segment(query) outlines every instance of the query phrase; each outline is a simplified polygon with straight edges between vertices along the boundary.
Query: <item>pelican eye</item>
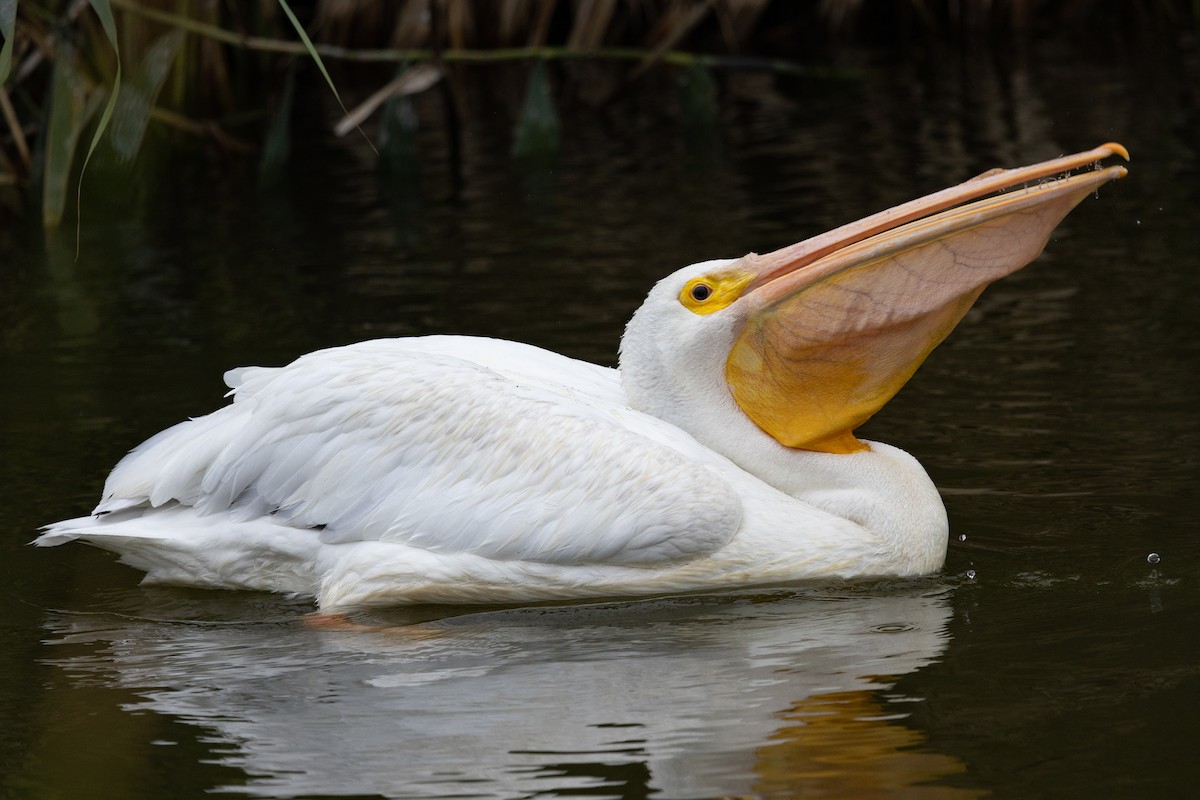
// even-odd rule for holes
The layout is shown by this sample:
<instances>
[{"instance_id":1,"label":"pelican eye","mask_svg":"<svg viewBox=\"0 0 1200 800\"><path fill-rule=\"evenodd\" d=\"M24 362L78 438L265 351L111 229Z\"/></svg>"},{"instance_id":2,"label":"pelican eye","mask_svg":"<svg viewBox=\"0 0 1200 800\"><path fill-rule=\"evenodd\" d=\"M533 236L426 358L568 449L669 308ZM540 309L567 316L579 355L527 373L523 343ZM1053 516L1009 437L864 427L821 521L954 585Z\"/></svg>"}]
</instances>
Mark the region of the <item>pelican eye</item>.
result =
<instances>
[{"instance_id":1,"label":"pelican eye","mask_svg":"<svg viewBox=\"0 0 1200 800\"><path fill-rule=\"evenodd\" d=\"M719 311L727 307L739 298L746 287L750 284L754 277L751 273L737 270L727 272L713 273L694 278L686 283L679 295L679 302L693 313L705 315Z\"/></svg>"}]
</instances>

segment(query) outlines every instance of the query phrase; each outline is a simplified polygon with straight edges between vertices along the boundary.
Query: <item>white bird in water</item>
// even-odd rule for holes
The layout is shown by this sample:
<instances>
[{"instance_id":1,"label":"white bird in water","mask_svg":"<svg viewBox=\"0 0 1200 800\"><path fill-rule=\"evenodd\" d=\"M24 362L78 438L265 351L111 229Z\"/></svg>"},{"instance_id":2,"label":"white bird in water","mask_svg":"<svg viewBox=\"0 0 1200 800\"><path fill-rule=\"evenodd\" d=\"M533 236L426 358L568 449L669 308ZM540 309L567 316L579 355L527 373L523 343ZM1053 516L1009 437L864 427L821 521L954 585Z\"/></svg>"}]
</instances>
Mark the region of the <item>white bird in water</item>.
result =
<instances>
[{"instance_id":1,"label":"white bird in water","mask_svg":"<svg viewBox=\"0 0 1200 800\"><path fill-rule=\"evenodd\" d=\"M513 342L453 336L377 340L311 353L282 368L241 368L225 374L234 402L214 413L170 427L133 450L114 468L92 515L49 525L35 543L50 546L77 539L116 552L153 582L288 592L314 597L323 610L422 602L511 602L652 594L771 584L812 578L919 575L940 569L949 537L945 511L934 485L916 459L893 446L856 439L853 431L890 400L990 283L1023 267L1038 255L1056 226L1083 198L1127 170L1097 163L1127 150L1114 144L1015 170L998 170L768 254L693 264L659 281L627 325L616 371Z\"/></svg>"}]
</instances>

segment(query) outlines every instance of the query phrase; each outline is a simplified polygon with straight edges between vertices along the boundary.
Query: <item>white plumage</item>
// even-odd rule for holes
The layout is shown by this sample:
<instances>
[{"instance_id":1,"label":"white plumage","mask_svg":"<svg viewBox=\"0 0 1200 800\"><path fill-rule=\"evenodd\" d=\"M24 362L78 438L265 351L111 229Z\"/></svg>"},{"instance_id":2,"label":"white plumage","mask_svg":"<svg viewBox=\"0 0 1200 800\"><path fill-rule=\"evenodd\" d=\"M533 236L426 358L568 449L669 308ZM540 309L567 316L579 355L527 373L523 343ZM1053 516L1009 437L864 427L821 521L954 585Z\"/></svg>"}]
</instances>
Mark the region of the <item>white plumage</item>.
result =
<instances>
[{"instance_id":1,"label":"white plumage","mask_svg":"<svg viewBox=\"0 0 1200 800\"><path fill-rule=\"evenodd\" d=\"M235 400L229 407L165 430L136 449L113 470L95 515L51 526L41 545L78 537L119 551L151 581L279 590L318 596L323 607L418 601L498 601L678 590L887 569L886 557L872 570L861 561L876 549L869 532L772 489L668 423L628 408L615 371L510 342L459 336L372 341L310 354L282 369L238 369L226 374ZM936 568L941 559L935 548L918 572ZM944 543L944 523L930 532ZM509 365L502 373L487 363Z\"/></svg>"},{"instance_id":2,"label":"white plumage","mask_svg":"<svg viewBox=\"0 0 1200 800\"><path fill-rule=\"evenodd\" d=\"M916 460L887 444L860 443L849 434L862 414L845 416L825 395L827 385L845 383L852 404L881 406L891 394L877 389L883 369L872 365L868 389L859 389L865 367L840 367L808 392L802 380L831 361L795 310L803 292L815 296L823 330L838 316L841 277L859 268L899 263L906 292L898 301L885 268L879 281L883 320L865 320L861 311L834 328L871 351L914 350L888 369L892 394L938 340L910 326L968 295L963 311L991 274L950 292L942 274L913 278L919 252L909 232L897 254L896 232L924 225L920 244L965 251L979 242L965 238L978 224L950 229L936 217L900 213L926 198L768 256L696 264L660 281L634 317L622 342L620 373L512 342L459 336L380 340L315 352L281 368L242 368L226 373L232 404L152 436L116 466L92 515L47 526L39 546L79 539L117 552L151 581L281 591L313 596L323 608L418 602L495 602L676 592L834 576L923 574L940 568L947 540L946 518L936 490ZM973 211L992 227L1004 223L1039 249L1062 215L1122 167L1113 167L1022 191L1030 198ZM865 241L871 249L830 273L821 265ZM1111 145L1076 157L1068 169L1118 151ZM983 194L977 181L961 185L959 203ZM796 443L794 430L806 429L819 417L822 432ZM1063 158L1035 168L1062 172Z\"/></svg>"}]
</instances>

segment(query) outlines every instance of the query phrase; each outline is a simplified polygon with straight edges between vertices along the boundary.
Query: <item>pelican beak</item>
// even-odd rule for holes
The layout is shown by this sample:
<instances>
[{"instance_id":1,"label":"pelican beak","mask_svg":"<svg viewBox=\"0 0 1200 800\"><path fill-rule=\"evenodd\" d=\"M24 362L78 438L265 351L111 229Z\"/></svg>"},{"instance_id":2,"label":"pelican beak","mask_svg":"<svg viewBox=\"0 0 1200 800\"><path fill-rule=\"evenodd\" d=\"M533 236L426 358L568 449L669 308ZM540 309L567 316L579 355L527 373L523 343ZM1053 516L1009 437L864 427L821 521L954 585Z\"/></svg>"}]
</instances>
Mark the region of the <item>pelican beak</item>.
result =
<instances>
[{"instance_id":1,"label":"pelican beak","mask_svg":"<svg viewBox=\"0 0 1200 800\"><path fill-rule=\"evenodd\" d=\"M1127 175L1123 165L1103 167L1098 162L1113 155L1129 160L1125 147L1111 142L1095 149L1018 169L997 170L766 255L747 255L739 266L754 276L741 296L748 318L726 361L726 379L737 404L760 427L786 446L833 453L848 453L868 449L852 432L894 396L929 354L947 336L987 285L1025 266L1040 254L1055 227L1078 203L1104 183Z\"/></svg>"}]
</instances>

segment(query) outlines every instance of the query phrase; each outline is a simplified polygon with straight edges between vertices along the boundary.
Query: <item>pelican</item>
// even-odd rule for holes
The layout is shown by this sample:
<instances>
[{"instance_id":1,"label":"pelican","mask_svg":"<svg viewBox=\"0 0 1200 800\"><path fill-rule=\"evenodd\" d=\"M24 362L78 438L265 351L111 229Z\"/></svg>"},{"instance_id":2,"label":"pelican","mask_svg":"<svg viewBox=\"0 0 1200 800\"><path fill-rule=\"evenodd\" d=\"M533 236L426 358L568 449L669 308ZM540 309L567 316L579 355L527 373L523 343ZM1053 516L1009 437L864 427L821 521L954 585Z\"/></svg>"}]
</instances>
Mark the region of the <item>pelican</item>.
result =
<instances>
[{"instance_id":1,"label":"pelican","mask_svg":"<svg viewBox=\"0 0 1200 800\"><path fill-rule=\"evenodd\" d=\"M627 325L614 370L513 342L453 335L376 340L314 352L280 368L248 367L225 373L233 403L163 431L131 451L112 471L92 515L50 524L34 542L47 547L75 539L116 552L150 582L274 591L314 598L321 610L413 603L495 603L645 595L783 583L814 578L921 575L941 569L948 539L947 517L936 488L916 459L894 446L857 438L853 432L896 393L990 283L1023 267L1041 252L1055 227L1082 199L1127 169L1099 162L1114 155L1129 160L1124 146L1113 143L1019 169L997 170L765 255L707 261L683 268L657 283Z\"/></svg>"}]
</instances>

